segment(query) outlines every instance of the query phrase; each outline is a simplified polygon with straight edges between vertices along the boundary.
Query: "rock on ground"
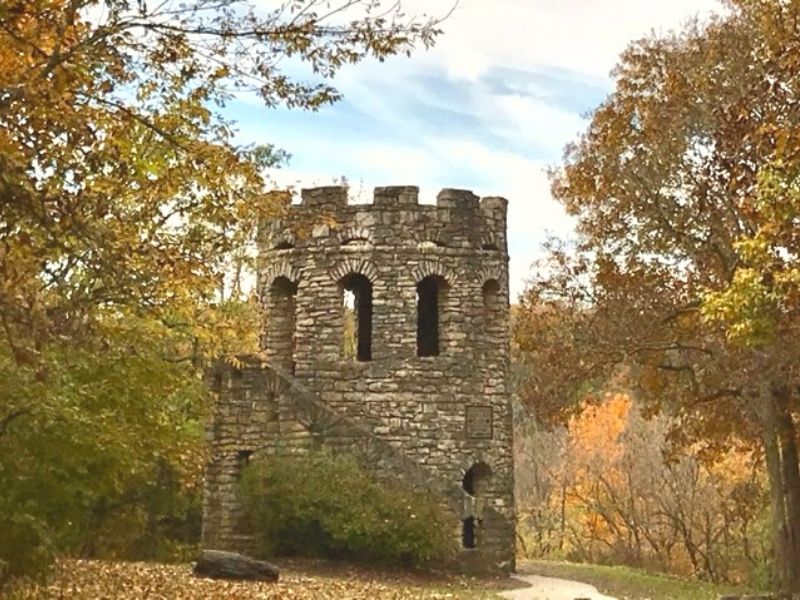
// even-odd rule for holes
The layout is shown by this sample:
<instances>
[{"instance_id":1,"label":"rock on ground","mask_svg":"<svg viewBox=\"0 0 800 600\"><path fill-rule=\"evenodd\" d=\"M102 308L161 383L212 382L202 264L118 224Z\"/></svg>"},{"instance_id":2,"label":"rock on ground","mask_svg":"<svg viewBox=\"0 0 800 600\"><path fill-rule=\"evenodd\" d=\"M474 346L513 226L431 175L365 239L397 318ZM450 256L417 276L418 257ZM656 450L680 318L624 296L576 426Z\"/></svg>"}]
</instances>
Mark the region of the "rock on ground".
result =
<instances>
[{"instance_id":1,"label":"rock on ground","mask_svg":"<svg viewBox=\"0 0 800 600\"><path fill-rule=\"evenodd\" d=\"M202 550L192 572L197 576L224 579L255 581L262 581L277 582L279 577L279 568L272 564L235 553L215 550Z\"/></svg>"}]
</instances>

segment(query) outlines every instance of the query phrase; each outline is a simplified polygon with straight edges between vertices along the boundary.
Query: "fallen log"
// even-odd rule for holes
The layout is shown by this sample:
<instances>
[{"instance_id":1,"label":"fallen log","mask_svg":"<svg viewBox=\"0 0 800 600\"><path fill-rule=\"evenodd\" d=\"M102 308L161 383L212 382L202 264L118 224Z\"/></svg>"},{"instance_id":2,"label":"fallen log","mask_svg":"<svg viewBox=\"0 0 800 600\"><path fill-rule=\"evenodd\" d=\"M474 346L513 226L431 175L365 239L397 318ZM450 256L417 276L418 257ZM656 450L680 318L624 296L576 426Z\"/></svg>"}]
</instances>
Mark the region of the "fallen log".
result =
<instances>
[{"instance_id":1,"label":"fallen log","mask_svg":"<svg viewBox=\"0 0 800 600\"><path fill-rule=\"evenodd\" d=\"M276 582L279 577L279 568L270 563L253 559L237 553L214 550L202 550L193 570L194 575L208 578Z\"/></svg>"}]
</instances>

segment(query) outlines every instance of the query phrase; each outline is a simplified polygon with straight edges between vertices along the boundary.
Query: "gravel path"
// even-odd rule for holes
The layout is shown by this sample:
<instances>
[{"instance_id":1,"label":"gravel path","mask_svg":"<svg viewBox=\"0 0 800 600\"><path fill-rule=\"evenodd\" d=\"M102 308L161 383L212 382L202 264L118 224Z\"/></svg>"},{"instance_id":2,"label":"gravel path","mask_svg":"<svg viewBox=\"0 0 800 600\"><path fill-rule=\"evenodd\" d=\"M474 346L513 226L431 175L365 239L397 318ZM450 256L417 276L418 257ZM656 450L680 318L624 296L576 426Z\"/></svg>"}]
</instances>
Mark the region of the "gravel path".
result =
<instances>
[{"instance_id":1,"label":"gravel path","mask_svg":"<svg viewBox=\"0 0 800 600\"><path fill-rule=\"evenodd\" d=\"M617 600L599 593L595 587L587 584L569 580L532 575L517 574L513 577L531 584L531 587L501 592L499 596L512 600Z\"/></svg>"}]
</instances>

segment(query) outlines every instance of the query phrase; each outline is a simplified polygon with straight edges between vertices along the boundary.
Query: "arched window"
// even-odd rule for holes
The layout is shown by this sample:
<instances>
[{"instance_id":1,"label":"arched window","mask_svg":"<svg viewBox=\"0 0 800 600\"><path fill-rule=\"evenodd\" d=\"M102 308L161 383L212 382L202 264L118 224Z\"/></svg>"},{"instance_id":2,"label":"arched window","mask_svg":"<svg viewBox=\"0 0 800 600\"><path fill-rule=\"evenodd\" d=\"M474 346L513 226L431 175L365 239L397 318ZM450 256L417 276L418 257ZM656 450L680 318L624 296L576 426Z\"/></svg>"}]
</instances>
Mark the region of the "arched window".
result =
<instances>
[{"instance_id":1,"label":"arched window","mask_svg":"<svg viewBox=\"0 0 800 600\"><path fill-rule=\"evenodd\" d=\"M441 276L431 275L422 279L417 285L417 357L439 356L441 349L441 332L442 316L441 312L445 304L447 291L447 284Z\"/></svg>"},{"instance_id":2,"label":"arched window","mask_svg":"<svg viewBox=\"0 0 800 600\"><path fill-rule=\"evenodd\" d=\"M345 276L340 282L343 306L343 356L347 358L354 358L359 361L370 361L372 357L371 347L372 327L372 284L364 275L352 273Z\"/></svg>"},{"instance_id":3,"label":"arched window","mask_svg":"<svg viewBox=\"0 0 800 600\"><path fill-rule=\"evenodd\" d=\"M492 472L489 466L483 462L477 462L470 467L466 472L462 481L462 488L471 496L476 497L486 492L487 485Z\"/></svg>"},{"instance_id":4,"label":"arched window","mask_svg":"<svg viewBox=\"0 0 800 600\"><path fill-rule=\"evenodd\" d=\"M500 285L498 281L494 279L490 279L485 282L482 287L483 312L484 330L489 340L496 340L501 333L498 329L502 327L503 322L502 317L503 305Z\"/></svg>"},{"instance_id":5,"label":"arched window","mask_svg":"<svg viewBox=\"0 0 800 600\"><path fill-rule=\"evenodd\" d=\"M494 279L490 279L485 282L482 287L483 305L485 314L490 315L496 313L501 304L500 291L500 286L498 281Z\"/></svg>"},{"instance_id":6,"label":"arched window","mask_svg":"<svg viewBox=\"0 0 800 600\"><path fill-rule=\"evenodd\" d=\"M239 450L235 456L235 475L238 481L241 481L244 471L250 463L253 454L253 450ZM250 521L245 510L234 509L234 527L237 533L243 534L247 533Z\"/></svg>"},{"instance_id":7,"label":"arched window","mask_svg":"<svg viewBox=\"0 0 800 600\"><path fill-rule=\"evenodd\" d=\"M281 276L275 279L270 286L269 297L266 349L269 361L277 367L294 373L295 329L295 320L297 284L285 277Z\"/></svg>"}]
</instances>

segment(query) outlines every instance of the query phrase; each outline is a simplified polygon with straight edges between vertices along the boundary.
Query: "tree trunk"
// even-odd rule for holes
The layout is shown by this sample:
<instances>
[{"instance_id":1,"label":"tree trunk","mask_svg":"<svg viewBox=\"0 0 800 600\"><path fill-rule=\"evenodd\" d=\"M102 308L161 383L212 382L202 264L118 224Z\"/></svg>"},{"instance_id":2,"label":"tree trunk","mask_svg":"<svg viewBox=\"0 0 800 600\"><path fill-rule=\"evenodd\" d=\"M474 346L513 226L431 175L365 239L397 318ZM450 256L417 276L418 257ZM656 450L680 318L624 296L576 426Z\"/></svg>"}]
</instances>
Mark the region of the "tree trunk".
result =
<instances>
[{"instance_id":1,"label":"tree trunk","mask_svg":"<svg viewBox=\"0 0 800 600\"><path fill-rule=\"evenodd\" d=\"M236 553L213 550L202 550L193 570L194 575L212 578L274 582L278 581L279 573L278 567L269 563L252 559Z\"/></svg>"},{"instance_id":2,"label":"tree trunk","mask_svg":"<svg viewBox=\"0 0 800 600\"><path fill-rule=\"evenodd\" d=\"M778 591L784 593L800 593L800 542L800 471L796 439L796 434L783 385L778 389L773 386L769 393L763 399L764 409L762 423L762 433L770 485L775 559L776 585Z\"/></svg>"},{"instance_id":3,"label":"tree trunk","mask_svg":"<svg viewBox=\"0 0 800 600\"><path fill-rule=\"evenodd\" d=\"M778 404L777 419L777 429L781 460L782 476L786 509L786 560L789 570L787 574L787 592L800 593L800 462L798 455L796 432L789 406L789 394L788 389L784 388L776 399Z\"/></svg>"}]
</instances>

